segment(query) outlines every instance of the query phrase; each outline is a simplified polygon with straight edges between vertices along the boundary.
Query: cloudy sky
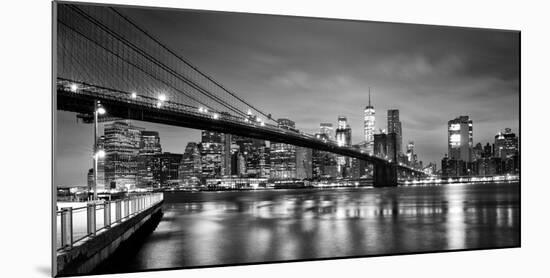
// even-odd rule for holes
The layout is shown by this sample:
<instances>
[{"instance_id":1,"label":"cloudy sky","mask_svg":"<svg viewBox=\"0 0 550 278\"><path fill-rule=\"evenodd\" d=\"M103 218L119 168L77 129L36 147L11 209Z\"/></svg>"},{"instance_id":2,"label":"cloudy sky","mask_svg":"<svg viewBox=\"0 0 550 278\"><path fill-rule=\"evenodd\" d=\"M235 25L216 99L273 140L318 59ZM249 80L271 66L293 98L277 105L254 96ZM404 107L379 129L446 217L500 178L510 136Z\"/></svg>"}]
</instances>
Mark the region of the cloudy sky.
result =
<instances>
[{"instance_id":1,"label":"cloudy sky","mask_svg":"<svg viewBox=\"0 0 550 278\"><path fill-rule=\"evenodd\" d=\"M316 132L320 122L336 123L338 115L348 116L352 130L352 143L359 143L363 137L363 111L368 102L368 87L371 87L372 101L376 111L376 128L386 128L387 109L399 109L403 128L403 142L414 141L419 158L425 162L439 161L447 151L446 130L447 121L461 115L469 115L474 121L474 143L493 141L495 133L508 126L517 134L519 126L519 35L515 32L429 26L289 17L231 13L139 9L128 8L118 10L128 16L163 42L252 104L275 117L293 119L299 129L312 133ZM92 125L77 124L73 113L58 112L58 165L64 169L85 167L59 176L59 182L65 184L83 184L86 169L92 164L87 153L91 150ZM199 131L142 123L135 124L160 132L164 151L183 152L186 142L199 140Z\"/></svg>"}]
</instances>

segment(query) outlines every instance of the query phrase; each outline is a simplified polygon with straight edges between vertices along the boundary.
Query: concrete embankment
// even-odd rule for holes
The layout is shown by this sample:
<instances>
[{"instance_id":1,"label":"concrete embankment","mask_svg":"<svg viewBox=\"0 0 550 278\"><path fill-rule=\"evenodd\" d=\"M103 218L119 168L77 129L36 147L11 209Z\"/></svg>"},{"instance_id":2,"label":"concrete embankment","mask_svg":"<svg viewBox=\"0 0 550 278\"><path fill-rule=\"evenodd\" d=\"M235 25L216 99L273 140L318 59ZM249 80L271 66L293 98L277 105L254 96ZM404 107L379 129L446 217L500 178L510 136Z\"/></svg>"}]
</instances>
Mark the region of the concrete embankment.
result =
<instances>
[{"instance_id":1,"label":"concrete embankment","mask_svg":"<svg viewBox=\"0 0 550 278\"><path fill-rule=\"evenodd\" d=\"M64 276L88 274L91 273L120 249L126 249L124 248L137 238L143 235L145 231L150 231L155 228L162 216L162 206L163 202L161 202L121 223L114 225L110 228L103 231L92 238L90 238L83 242L74 246L70 250L59 251L57 255L57 276Z\"/></svg>"}]
</instances>

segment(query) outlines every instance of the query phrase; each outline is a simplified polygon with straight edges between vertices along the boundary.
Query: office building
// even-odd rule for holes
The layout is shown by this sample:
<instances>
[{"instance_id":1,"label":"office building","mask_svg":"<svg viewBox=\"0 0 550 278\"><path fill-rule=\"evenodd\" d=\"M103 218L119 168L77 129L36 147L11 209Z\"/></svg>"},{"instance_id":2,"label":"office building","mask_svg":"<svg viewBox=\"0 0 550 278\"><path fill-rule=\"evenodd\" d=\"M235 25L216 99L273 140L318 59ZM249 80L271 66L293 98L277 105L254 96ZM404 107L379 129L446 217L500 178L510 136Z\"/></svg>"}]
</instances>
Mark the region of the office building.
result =
<instances>
[{"instance_id":1,"label":"office building","mask_svg":"<svg viewBox=\"0 0 550 278\"><path fill-rule=\"evenodd\" d=\"M336 131L336 141L337 145L341 147L343 146L350 147L351 145L351 129L349 125L345 116L338 116L338 125ZM351 161L349 157L341 156L337 156L338 170L339 176L345 177L349 174L349 170L351 165Z\"/></svg>"},{"instance_id":2,"label":"office building","mask_svg":"<svg viewBox=\"0 0 550 278\"><path fill-rule=\"evenodd\" d=\"M278 143L272 142L270 146L270 162L271 166L270 173L270 177L275 180L292 179L296 179L296 147L293 145L282 143ZM288 119L278 119L278 127L291 130L296 130L294 122Z\"/></svg>"},{"instance_id":3,"label":"office building","mask_svg":"<svg viewBox=\"0 0 550 278\"><path fill-rule=\"evenodd\" d=\"M347 121L347 118L344 116L339 116L338 119L338 125L336 131L336 141L338 146L351 146L351 128Z\"/></svg>"},{"instance_id":4,"label":"office building","mask_svg":"<svg viewBox=\"0 0 550 278\"><path fill-rule=\"evenodd\" d=\"M326 140L333 140L333 132L334 134L333 124L331 123L321 123L320 126L320 134L326 135L322 138L325 138L326 136Z\"/></svg>"},{"instance_id":5,"label":"office building","mask_svg":"<svg viewBox=\"0 0 550 278\"><path fill-rule=\"evenodd\" d=\"M136 187L138 183L138 160L141 138L141 132L143 129L132 125L127 121L116 121L106 125L104 131L105 167L104 165L106 187L113 189L131 189Z\"/></svg>"},{"instance_id":6,"label":"office building","mask_svg":"<svg viewBox=\"0 0 550 278\"><path fill-rule=\"evenodd\" d=\"M160 138L158 132L154 131L146 131L144 129L141 133L140 145L138 157L138 187L144 188L151 187L158 187L160 180L160 175L155 176L155 173L159 173L159 169L160 165L157 163L158 161L154 156L161 154L162 150L160 142Z\"/></svg>"},{"instance_id":7,"label":"office building","mask_svg":"<svg viewBox=\"0 0 550 278\"><path fill-rule=\"evenodd\" d=\"M183 155L174 153L165 152L157 155L155 157L159 166L158 172L159 181L161 187L174 186L178 185L181 181L179 178L179 170Z\"/></svg>"},{"instance_id":8,"label":"office building","mask_svg":"<svg viewBox=\"0 0 550 278\"><path fill-rule=\"evenodd\" d=\"M473 142L473 123L471 119L467 116L461 116L448 122L448 151L449 159L454 160L459 160L467 162L472 162Z\"/></svg>"},{"instance_id":9,"label":"office building","mask_svg":"<svg viewBox=\"0 0 550 278\"><path fill-rule=\"evenodd\" d=\"M369 89L369 102L364 111L364 133L365 147L363 148L365 152L371 155L374 153L374 144L375 122L375 108L371 105L371 101L370 88Z\"/></svg>"},{"instance_id":10,"label":"office building","mask_svg":"<svg viewBox=\"0 0 550 278\"><path fill-rule=\"evenodd\" d=\"M201 155L198 144L194 142L189 142L186 147L180 163L179 170L179 176L182 185L189 186L195 186L199 185L202 175Z\"/></svg>"},{"instance_id":11,"label":"office building","mask_svg":"<svg viewBox=\"0 0 550 278\"><path fill-rule=\"evenodd\" d=\"M402 125L400 121L399 113L399 109L391 109L387 111L387 132L388 134L395 133L396 139L396 147L397 155L401 154L402 152Z\"/></svg>"},{"instance_id":12,"label":"office building","mask_svg":"<svg viewBox=\"0 0 550 278\"><path fill-rule=\"evenodd\" d=\"M501 159L510 158L519 153L518 144L518 137L512 132L510 128L506 128L504 131L500 132L495 136L494 151L494 157L500 157Z\"/></svg>"},{"instance_id":13,"label":"office building","mask_svg":"<svg viewBox=\"0 0 550 278\"><path fill-rule=\"evenodd\" d=\"M201 158L201 169L202 171L201 178L217 178L221 176L222 172L222 164L223 142L223 134L218 132L209 131L203 130L201 134L201 142L200 146Z\"/></svg>"}]
</instances>

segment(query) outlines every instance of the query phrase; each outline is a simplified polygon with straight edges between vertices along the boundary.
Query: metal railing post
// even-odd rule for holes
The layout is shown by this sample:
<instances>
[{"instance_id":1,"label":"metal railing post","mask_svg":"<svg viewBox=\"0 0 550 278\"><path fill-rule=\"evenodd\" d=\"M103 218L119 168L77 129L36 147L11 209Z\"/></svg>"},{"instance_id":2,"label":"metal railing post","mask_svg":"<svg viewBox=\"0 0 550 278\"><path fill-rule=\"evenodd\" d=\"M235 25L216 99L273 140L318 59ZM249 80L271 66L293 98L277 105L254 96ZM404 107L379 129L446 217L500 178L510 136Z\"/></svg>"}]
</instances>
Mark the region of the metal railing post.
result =
<instances>
[{"instance_id":1,"label":"metal railing post","mask_svg":"<svg viewBox=\"0 0 550 278\"><path fill-rule=\"evenodd\" d=\"M116 200L118 201L115 201L115 220L118 224L121 220L122 208L122 204L121 200Z\"/></svg>"},{"instance_id":2,"label":"metal railing post","mask_svg":"<svg viewBox=\"0 0 550 278\"><path fill-rule=\"evenodd\" d=\"M96 232L96 205L95 203L93 204L88 204L87 209L87 231L88 235L95 236Z\"/></svg>"},{"instance_id":3,"label":"metal railing post","mask_svg":"<svg viewBox=\"0 0 550 278\"><path fill-rule=\"evenodd\" d=\"M68 208L62 208L61 213L61 248L68 247L72 247L73 240L72 225L72 208L70 207Z\"/></svg>"},{"instance_id":4,"label":"metal railing post","mask_svg":"<svg viewBox=\"0 0 550 278\"><path fill-rule=\"evenodd\" d=\"M129 206L130 202L129 198L128 200L127 198L125 201L124 199L125 207L124 205L124 209L125 215L124 213L124 218L129 216L130 210Z\"/></svg>"},{"instance_id":5,"label":"metal railing post","mask_svg":"<svg viewBox=\"0 0 550 278\"><path fill-rule=\"evenodd\" d=\"M109 228L111 224L111 203L110 201L106 201L104 204L104 226L105 228Z\"/></svg>"}]
</instances>

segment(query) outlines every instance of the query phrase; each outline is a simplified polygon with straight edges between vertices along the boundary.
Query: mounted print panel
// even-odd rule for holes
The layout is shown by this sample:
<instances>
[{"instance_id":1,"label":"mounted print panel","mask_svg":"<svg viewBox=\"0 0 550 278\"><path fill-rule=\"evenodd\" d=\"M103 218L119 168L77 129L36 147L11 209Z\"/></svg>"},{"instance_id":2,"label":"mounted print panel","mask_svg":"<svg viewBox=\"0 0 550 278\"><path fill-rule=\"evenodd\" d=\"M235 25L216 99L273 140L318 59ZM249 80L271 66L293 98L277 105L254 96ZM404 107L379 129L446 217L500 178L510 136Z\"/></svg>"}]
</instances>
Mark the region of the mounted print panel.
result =
<instances>
[{"instance_id":1,"label":"mounted print panel","mask_svg":"<svg viewBox=\"0 0 550 278\"><path fill-rule=\"evenodd\" d=\"M520 75L520 31L482 29L240 13L59 2L54 2L54 82L54 169L53 254L55 276L88 275L174 269L467 250L520 247Z\"/></svg>"}]
</instances>

